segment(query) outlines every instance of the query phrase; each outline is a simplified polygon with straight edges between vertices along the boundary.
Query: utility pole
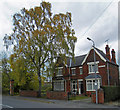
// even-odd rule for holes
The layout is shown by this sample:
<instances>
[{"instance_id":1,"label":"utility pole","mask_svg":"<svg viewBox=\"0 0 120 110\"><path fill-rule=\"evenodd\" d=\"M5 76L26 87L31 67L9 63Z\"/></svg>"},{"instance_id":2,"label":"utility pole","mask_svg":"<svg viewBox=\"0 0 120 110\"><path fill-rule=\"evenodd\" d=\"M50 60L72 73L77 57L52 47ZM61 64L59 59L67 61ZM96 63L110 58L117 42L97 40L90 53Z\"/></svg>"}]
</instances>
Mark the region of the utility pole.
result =
<instances>
[{"instance_id":1,"label":"utility pole","mask_svg":"<svg viewBox=\"0 0 120 110\"><path fill-rule=\"evenodd\" d=\"M89 38L87 38L90 42L91 40L93 44L94 54L94 65L95 77L95 84L96 96L96 105L98 102L98 97L97 90L98 86L97 82L98 84L97 80L96 69L96 61L95 48L95 44L93 40Z\"/></svg>"}]
</instances>

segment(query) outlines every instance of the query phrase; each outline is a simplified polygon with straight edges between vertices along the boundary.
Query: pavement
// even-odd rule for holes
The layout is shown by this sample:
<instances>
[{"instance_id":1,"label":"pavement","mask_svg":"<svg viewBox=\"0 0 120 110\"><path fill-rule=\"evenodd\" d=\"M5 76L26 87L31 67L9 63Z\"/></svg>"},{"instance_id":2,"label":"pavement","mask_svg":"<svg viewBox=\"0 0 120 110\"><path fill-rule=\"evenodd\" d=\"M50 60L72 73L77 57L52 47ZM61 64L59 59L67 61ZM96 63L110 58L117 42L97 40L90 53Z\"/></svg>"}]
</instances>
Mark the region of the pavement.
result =
<instances>
[{"instance_id":1,"label":"pavement","mask_svg":"<svg viewBox=\"0 0 120 110\"><path fill-rule=\"evenodd\" d=\"M11 106L12 104L12 107L19 108L21 107L21 105L25 107L25 108L29 107L27 106L28 104L32 106L31 107L35 108L34 107L40 108L39 107L47 108L46 107L50 108L48 107L53 108L120 108L120 107L116 105L116 106L108 104L97 104L91 103L91 98L79 100L69 100L71 101L63 100L58 100L46 99L42 98L30 97L14 96L3 96L3 104L8 106L9 108L9 104ZM15 105L12 102L12 101L17 102L19 103ZM9 102L6 101L10 100L9 101ZM27 105L26 104L24 103L27 103ZM23 104L20 104L21 103Z\"/></svg>"},{"instance_id":2,"label":"pavement","mask_svg":"<svg viewBox=\"0 0 120 110\"><path fill-rule=\"evenodd\" d=\"M120 107L120 100L116 101L114 101L106 102L105 105L111 105Z\"/></svg>"},{"instance_id":3,"label":"pavement","mask_svg":"<svg viewBox=\"0 0 120 110\"><path fill-rule=\"evenodd\" d=\"M18 99L27 100L40 102L49 103L57 103L55 104L62 103L68 103L66 102L75 103L83 102L86 103L91 103L91 98L89 98L78 100L68 100L70 101L66 100L61 100L49 99L45 98L31 97L17 96L9 96L16 99Z\"/></svg>"}]
</instances>

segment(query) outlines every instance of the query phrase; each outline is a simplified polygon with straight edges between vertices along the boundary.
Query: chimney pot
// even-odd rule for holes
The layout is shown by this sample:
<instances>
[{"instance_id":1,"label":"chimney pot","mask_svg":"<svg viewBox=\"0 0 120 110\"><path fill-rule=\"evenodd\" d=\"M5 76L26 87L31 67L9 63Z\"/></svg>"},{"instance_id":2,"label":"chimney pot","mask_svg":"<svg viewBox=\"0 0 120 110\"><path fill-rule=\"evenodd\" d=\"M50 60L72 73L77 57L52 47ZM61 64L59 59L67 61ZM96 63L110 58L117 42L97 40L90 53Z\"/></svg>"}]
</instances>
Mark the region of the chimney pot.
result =
<instances>
[{"instance_id":1,"label":"chimney pot","mask_svg":"<svg viewBox=\"0 0 120 110\"><path fill-rule=\"evenodd\" d=\"M108 45L107 44L105 48L106 50L106 56L109 61L111 61L110 53L110 49Z\"/></svg>"},{"instance_id":2,"label":"chimney pot","mask_svg":"<svg viewBox=\"0 0 120 110\"><path fill-rule=\"evenodd\" d=\"M112 60L116 65L116 61L115 52L113 48L111 52L112 54Z\"/></svg>"},{"instance_id":3,"label":"chimney pot","mask_svg":"<svg viewBox=\"0 0 120 110\"><path fill-rule=\"evenodd\" d=\"M111 50L114 51L114 49Z\"/></svg>"}]
</instances>

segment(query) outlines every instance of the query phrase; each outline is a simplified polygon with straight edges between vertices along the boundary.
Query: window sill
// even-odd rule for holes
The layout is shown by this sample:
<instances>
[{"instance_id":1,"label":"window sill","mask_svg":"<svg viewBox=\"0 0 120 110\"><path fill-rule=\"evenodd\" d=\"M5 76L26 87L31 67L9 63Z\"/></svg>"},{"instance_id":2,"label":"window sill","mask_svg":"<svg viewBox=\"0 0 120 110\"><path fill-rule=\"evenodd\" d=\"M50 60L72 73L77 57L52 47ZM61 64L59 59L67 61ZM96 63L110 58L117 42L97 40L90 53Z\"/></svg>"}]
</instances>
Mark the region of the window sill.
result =
<instances>
[{"instance_id":1,"label":"window sill","mask_svg":"<svg viewBox=\"0 0 120 110\"><path fill-rule=\"evenodd\" d=\"M59 92L64 92L64 90L54 90L52 91Z\"/></svg>"},{"instance_id":2,"label":"window sill","mask_svg":"<svg viewBox=\"0 0 120 110\"><path fill-rule=\"evenodd\" d=\"M92 74L96 72L90 72L87 74ZM98 71L95 73L100 73Z\"/></svg>"},{"instance_id":3,"label":"window sill","mask_svg":"<svg viewBox=\"0 0 120 110\"><path fill-rule=\"evenodd\" d=\"M85 90L88 91L97 91L95 90Z\"/></svg>"},{"instance_id":4,"label":"window sill","mask_svg":"<svg viewBox=\"0 0 120 110\"><path fill-rule=\"evenodd\" d=\"M56 75L57 77L62 76L64 75Z\"/></svg>"}]
</instances>

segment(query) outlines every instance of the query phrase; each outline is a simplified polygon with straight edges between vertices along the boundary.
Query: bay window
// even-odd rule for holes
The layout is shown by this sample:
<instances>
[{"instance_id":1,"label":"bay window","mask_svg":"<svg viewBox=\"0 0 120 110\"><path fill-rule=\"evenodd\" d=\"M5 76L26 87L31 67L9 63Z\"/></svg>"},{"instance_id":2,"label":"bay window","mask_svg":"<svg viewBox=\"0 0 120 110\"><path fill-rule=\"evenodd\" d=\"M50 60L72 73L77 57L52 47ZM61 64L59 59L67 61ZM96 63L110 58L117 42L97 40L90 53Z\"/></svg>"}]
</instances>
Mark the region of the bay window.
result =
<instances>
[{"instance_id":1,"label":"bay window","mask_svg":"<svg viewBox=\"0 0 120 110\"><path fill-rule=\"evenodd\" d=\"M64 91L64 79L63 81L61 80L57 80L59 81L55 81L53 82L54 86L54 91Z\"/></svg>"},{"instance_id":2,"label":"bay window","mask_svg":"<svg viewBox=\"0 0 120 110\"><path fill-rule=\"evenodd\" d=\"M92 82L93 81L89 80L87 82L87 90L92 90Z\"/></svg>"},{"instance_id":3,"label":"bay window","mask_svg":"<svg viewBox=\"0 0 120 110\"><path fill-rule=\"evenodd\" d=\"M96 85L95 84L95 79L87 79L86 82L86 90L89 91L95 91L96 89L95 90ZM101 82L100 84L101 80L99 79L96 80L97 84L97 89L101 88L100 87Z\"/></svg>"}]
</instances>

